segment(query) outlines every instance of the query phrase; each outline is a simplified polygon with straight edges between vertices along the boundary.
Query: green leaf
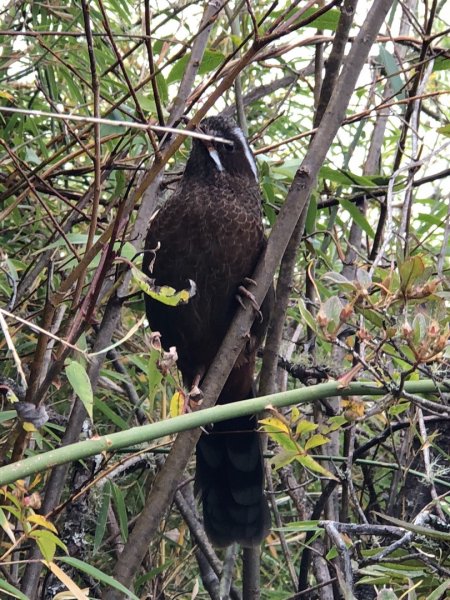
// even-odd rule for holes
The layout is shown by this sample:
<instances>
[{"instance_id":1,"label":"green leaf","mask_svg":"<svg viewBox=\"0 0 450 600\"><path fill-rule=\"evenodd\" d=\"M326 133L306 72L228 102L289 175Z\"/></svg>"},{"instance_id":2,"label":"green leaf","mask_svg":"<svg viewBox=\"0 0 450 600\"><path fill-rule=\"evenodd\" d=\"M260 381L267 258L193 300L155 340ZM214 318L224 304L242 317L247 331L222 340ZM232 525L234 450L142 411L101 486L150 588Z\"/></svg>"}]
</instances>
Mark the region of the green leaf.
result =
<instances>
[{"instance_id":1,"label":"green leaf","mask_svg":"<svg viewBox=\"0 0 450 600\"><path fill-rule=\"evenodd\" d=\"M331 296L322 304L321 309L326 316L330 322L329 329L331 329L339 324L340 320L340 316L343 306L341 299L337 296Z\"/></svg>"},{"instance_id":2,"label":"green leaf","mask_svg":"<svg viewBox=\"0 0 450 600\"><path fill-rule=\"evenodd\" d=\"M388 411L390 416L398 416L403 413L410 408L411 404L410 402L403 402L405 403L400 403L389 407Z\"/></svg>"},{"instance_id":3,"label":"green leaf","mask_svg":"<svg viewBox=\"0 0 450 600\"><path fill-rule=\"evenodd\" d=\"M435 130L439 133L446 136L446 137L450 137L450 125L444 125L441 127L439 127Z\"/></svg>"},{"instance_id":4,"label":"green leaf","mask_svg":"<svg viewBox=\"0 0 450 600\"><path fill-rule=\"evenodd\" d=\"M418 255L407 258L407 259L399 265L399 272L401 289L406 292L425 271L425 265L422 256Z\"/></svg>"},{"instance_id":5,"label":"green leaf","mask_svg":"<svg viewBox=\"0 0 450 600\"><path fill-rule=\"evenodd\" d=\"M380 48L379 59L380 63L384 66L385 71L393 92L398 99L405 99L404 83L399 73L401 70L394 55L386 50L383 44Z\"/></svg>"},{"instance_id":6,"label":"green leaf","mask_svg":"<svg viewBox=\"0 0 450 600\"><path fill-rule=\"evenodd\" d=\"M318 17L306 25L306 27L319 29L324 30L330 30L335 31L337 27L340 16L340 11L336 9L331 9L322 15ZM299 20L303 21L318 11L315 8L311 8L303 12Z\"/></svg>"},{"instance_id":7,"label":"green leaf","mask_svg":"<svg viewBox=\"0 0 450 600\"><path fill-rule=\"evenodd\" d=\"M45 560L52 561L54 557L56 550L57 545L67 553L67 547L55 534L47 530L39 529L30 532L29 536L36 540L40 551L45 559Z\"/></svg>"},{"instance_id":8,"label":"green leaf","mask_svg":"<svg viewBox=\"0 0 450 600\"><path fill-rule=\"evenodd\" d=\"M342 427L342 426L347 424L347 419L342 415L338 415L333 417L329 417L325 423L321 427L321 431L326 434L331 432L336 431Z\"/></svg>"},{"instance_id":9,"label":"green leaf","mask_svg":"<svg viewBox=\"0 0 450 600\"><path fill-rule=\"evenodd\" d=\"M0 589L4 591L8 596L9 597L16 598L19 600L29 600L29 598L22 593L22 592L6 581L2 579L0 579Z\"/></svg>"},{"instance_id":10,"label":"green leaf","mask_svg":"<svg viewBox=\"0 0 450 600\"><path fill-rule=\"evenodd\" d=\"M381 182L379 176L374 176L372 177L359 175L346 170L333 168L325 165L321 167L319 174L319 178L328 180L339 185L347 186L358 186L358 187L370 190L379 187ZM383 183L387 183L384 179Z\"/></svg>"},{"instance_id":11,"label":"green leaf","mask_svg":"<svg viewBox=\"0 0 450 600\"><path fill-rule=\"evenodd\" d=\"M218 67L223 61L225 57L222 53L216 50L206 50L199 68L198 73L199 75L203 75L208 73L212 71Z\"/></svg>"},{"instance_id":12,"label":"green leaf","mask_svg":"<svg viewBox=\"0 0 450 600\"><path fill-rule=\"evenodd\" d=\"M145 92L139 92L137 96L139 103L143 111L150 113L156 113L156 106L154 97Z\"/></svg>"},{"instance_id":13,"label":"green leaf","mask_svg":"<svg viewBox=\"0 0 450 600\"><path fill-rule=\"evenodd\" d=\"M377 600L398 600L398 596L394 593L392 589L386 589L387 588L380 590L380 591L377 597Z\"/></svg>"},{"instance_id":14,"label":"green leaf","mask_svg":"<svg viewBox=\"0 0 450 600\"><path fill-rule=\"evenodd\" d=\"M400 565L386 563L382 565L372 565L362 568L360 572L364 574L368 574L374 576L389 576L391 580L394 579L398 581L403 581L409 579L413 579L426 576L426 570L421 566L414 567L412 566L405 567Z\"/></svg>"},{"instance_id":15,"label":"green leaf","mask_svg":"<svg viewBox=\"0 0 450 600\"><path fill-rule=\"evenodd\" d=\"M403 528L408 531L421 535L444 541L450 541L450 533L438 531L427 527L421 526L406 522L401 520L381 513L375 513L385 520L395 525Z\"/></svg>"},{"instance_id":16,"label":"green leaf","mask_svg":"<svg viewBox=\"0 0 450 600\"><path fill-rule=\"evenodd\" d=\"M433 66L433 72L437 71L446 70L450 70L450 59L443 56L439 56L435 58Z\"/></svg>"},{"instance_id":17,"label":"green leaf","mask_svg":"<svg viewBox=\"0 0 450 600\"><path fill-rule=\"evenodd\" d=\"M89 564L76 558L67 556L65 557L57 557L57 560L67 564L86 573L97 580L122 592L128 600L139 600L139 598L123 585L110 576Z\"/></svg>"},{"instance_id":18,"label":"green leaf","mask_svg":"<svg viewBox=\"0 0 450 600\"><path fill-rule=\"evenodd\" d=\"M414 318L412 324L413 341L417 345L423 340L424 340L427 335L428 327L429 324L424 314L418 313Z\"/></svg>"},{"instance_id":19,"label":"green leaf","mask_svg":"<svg viewBox=\"0 0 450 600\"><path fill-rule=\"evenodd\" d=\"M100 129L100 133L101 137L105 137L111 135L125 134L127 130L125 126L116 125L108 124L101 124ZM108 117L109 120L126 122L127 121L132 121L131 117L123 113L131 112L127 106L125 105L120 107L124 112L119 111L118 109L115 109Z\"/></svg>"},{"instance_id":20,"label":"green leaf","mask_svg":"<svg viewBox=\"0 0 450 600\"><path fill-rule=\"evenodd\" d=\"M135 589L139 589L143 584L153 579L161 573L167 572L175 561L174 559L165 561L162 565L155 567L146 573L140 576L136 577L135 582Z\"/></svg>"},{"instance_id":21,"label":"green leaf","mask_svg":"<svg viewBox=\"0 0 450 600\"><path fill-rule=\"evenodd\" d=\"M300 314L302 318L306 324L313 332L318 333L317 322L311 313L307 309L303 299L299 299L297 304Z\"/></svg>"},{"instance_id":22,"label":"green leaf","mask_svg":"<svg viewBox=\"0 0 450 600\"><path fill-rule=\"evenodd\" d=\"M112 496L116 510L118 516L122 539L126 542L128 538L128 519L124 497L122 492L120 488L114 483L112 483Z\"/></svg>"},{"instance_id":23,"label":"green leaf","mask_svg":"<svg viewBox=\"0 0 450 600\"><path fill-rule=\"evenodd\" d=\"M349 212L352 218L355 222L369 237L373 239L375 235L375 233L365 217L356 204L355 204L344 198L339 198L339 202L345 210Z\"/></svg>"},{"instance_id":24,"label":"green leaf","mask_svg":"<svg viewBox=\"0 0 450 600\"><path fill-rule=\"evenodd\" d=\"M163 111L164 109L164 105L167 105L169 102L169 97L167 84L165 79L161 72L156 75L156 81L159 94L161 102L163 106Z\"/></svg>"},{"instance_id":25,"label":"green leaf","mask_svg":"<svg viewBox=\"0 0 450 600\"><path fill-rule=\"evenodd\" d=\"M325 557L327 561L334 559L338 556L339 553L338 552L336 547L334 546L333 545L327 553Z\"/></svg>"},{"instance_id":26,"label":"green leaf","mask_svg":"<svg viewBox=\"0 0 450 600\"><path fill-rule=\"evenodd\" d=\"M98 410L109 419L110 422L117 426L120 430L125 430L129 429L130 425L106 403L99 399L100 398L95 398L95 409Z\"/></svg>"},{"instance_id":27,"label":"green leaf","mask_svg":"<svg viewBox=\"0 0 450 600\"><path fill-rule=\"evenodd\" d=\"M220 52L213 50L206 50L198 70L198 75L203 75L208 73L220 65L224 59L224 55ZM187 53L177 61L169 73L166 79L167 85L174 82L182 79L190 58L191 54Z\"/></svg>"},{"instance_id":28,"label":"green leaf","mask_svg":"<svg viewBox=\"0 0 450 600\"><path fill-rule=\"evenodd\" d=\"M111 495L111 483L108 479L104 485L102 489L102 495L100 507L97 516L96 522L96 526L94 538L93 551L93 555L97 554L105 534L109 507L110 503Z\"/></svg>"},{"instance_id":29,"label":"green leaf","mask_svg":"<svg viewBox=\"0 0 450 600\"><path fill-rule=\"evenodd\" d=\"M65 236L69 242L73 245L85 245L88 239L88 235L79 233L73 233ZM49 244L33 253L32 256L35 256L39 254L48 250L67 245L65 239L62 237L56 241L50 244ZM99 236L94 236L93 241L95 242L98 240Z\"/></svg>"},{"instance_id":30,"label":"green leaf","mask_svg":"<svg viewBox=\"0 0 450 600\"><path fill-rule=\"evenodd\" d=\"M281 529L284 531L307 532L314 531L323 531L323 529L319 527L319 520L306 520L304 521L294 521L290 522Z\"/></svg>"},{"instance_id":31,"label":"green leaf","mask_svg":"<svg viewBox=\"0 0 450 600\"><path fill-rule=\"evenodd\" d=\"M310 199L308 207L306 219L305 224L305 233L308 235L313 234L316 229L317 213L317 200L315 194L313 194Z\"/></svg>"},{"instance_id":32,"label":"green leaf","mask_svg":"<svg viewBox=\"0 0 450 600\"><path fill-rule=\"evenodd\" d=\"M450 579L446 580L448 581L445 581L435 589L432 593L427 596L427 600L440 600L444 597L444 593L448 590L450 589Z\"/></svg>"},{"instance_id":33,"label":"green leaf","mask_svg":"<svg viewBox=\"0 0 450 600\"><path fill-rule=\"evenodd\" d=\"M163 375L158 367L160 357L160 353L156 348L151 348L149 357L148 362L146 366L147 372L148 389L148 393L150 408L153 411L156 395L162 388Z\"/></svg>"},{"instance_id":34,"label":"green leaf","mask_svg":"<svg viewBox=\"0 0 450 600\"><path fill-rule=\"evenodd\" d=\"M90 380L85 368L81 363L74 361L69 361L69 364L65 368L66 375L73 389L83 404L91 420L93 419L93 393Z\"/></svg>"},{"instance_id":35,"label":"green leaf","mask_svg":"<svg viewBox=\"0 0 450 600\"><path fill-rule=\"evenodd\" d=\"M111 9L118 22L119 22L121 27L125 28L125 26L131 26L131 13L128 9L128 5L120 0L110 0L111 5Z\"/></svg>"},{"instance_id":36,"label":"green leaf","mask_svg":"<svg viewBox=\"0 0 450 600\"><path fill-rule=\"evenodd\" d=\"M358 579L358 585L361 585L365 584L370 585L375 585L382 586L391 583L391 578L387 576L371 576L367 575Z\"/></svg>"},{"instance_id":37,"label":"green leaf","mask_svg":"<svg viewBox=\"0 0 450 600\"><path fill-rule=\"evenodd\" d=\"M179 81L182 79L190 57L190 52L181 57L174 65L166 78L166 83L168 85L174 82Z\"/></svg>"},{"instance_id":38,"label":"green leaf","mask_svg":"<svg viewBox=\"0 0 450 600\"><path fill-rule=\"evenodd\" d=\"M351 289L355 289L355 284L340 273L336 272L327 272L321 276L321 279L324 279L336 284L345 289L346 288Z\"/></svg>"},{"instance_id":39,"label":"green leaf","mask_svg":"<svg viewBox=\"0 0 450 600\"><path fill-rule=\"evenodd\" d=\"M15 410L7 410L9 411L4 411L0 412L0 423L14 419L17 417L17 414Z\"/></svg>"}]
</instances>

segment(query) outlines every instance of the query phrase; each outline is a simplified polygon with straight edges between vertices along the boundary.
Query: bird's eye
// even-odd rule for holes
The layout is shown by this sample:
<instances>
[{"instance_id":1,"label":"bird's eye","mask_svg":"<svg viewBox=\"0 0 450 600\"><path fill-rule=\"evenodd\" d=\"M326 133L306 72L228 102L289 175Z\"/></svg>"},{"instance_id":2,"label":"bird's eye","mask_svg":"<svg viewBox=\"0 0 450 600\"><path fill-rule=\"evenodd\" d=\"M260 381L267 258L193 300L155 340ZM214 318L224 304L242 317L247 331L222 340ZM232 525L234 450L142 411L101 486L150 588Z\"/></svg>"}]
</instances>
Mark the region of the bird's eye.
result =
<instances>
[{"instance_id":1,"label":"bird's eye","mask_svg":"<svg viewBox=\"0 0 450 600\"><path fill-rule=\"evenodd\" d=\"M227 144L223 144L225 151L230 153L234 151L235 149L235 144L233 143L229 143Z\"/></svg>"}]
</instances>

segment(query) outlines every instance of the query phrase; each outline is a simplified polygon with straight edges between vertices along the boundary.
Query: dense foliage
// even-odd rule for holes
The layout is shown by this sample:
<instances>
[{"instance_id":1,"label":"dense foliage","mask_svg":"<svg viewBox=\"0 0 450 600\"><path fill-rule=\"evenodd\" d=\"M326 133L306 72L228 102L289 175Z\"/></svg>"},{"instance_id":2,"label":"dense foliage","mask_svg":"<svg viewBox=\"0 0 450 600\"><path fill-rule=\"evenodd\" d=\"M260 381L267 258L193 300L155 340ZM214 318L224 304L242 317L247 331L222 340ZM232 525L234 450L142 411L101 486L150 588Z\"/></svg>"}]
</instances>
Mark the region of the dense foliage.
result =
<instances>
[{"instance_id":1,"label":"dense foliage","mask_svg":"<svg viewBox=\"0 0 450 600\"><path fill-rule=\"evenodd\" d=\"M354 1L312 2L142 2L107 0L44 3L23 1L4 2L1 9L0 84L0 389L1 393L0 436L2 465L15 465L17 475L1 488L0 595L17 598L56 598L68 588L76 598L97 598L122 583L141 598L219 598L218 577L229 556L213 550L205 540L192 489L192 468L176 481L174 502L168 514L160 514L155 536L142 540L144 561L136 560L126 542L174 439L170 435L144 446L126 448L53 467L50 449L169 418L179 414L184 394L172 355L166 355L145 322L142 288L169 302L167 290L149 289L140 272L143 239L153 210L178 182L189 150L189 137L170 136L145 124L183 128L201 109L234 117L248 134L258 160L267 235L275 228L287 197L295 188L310 143L330 114L325 111L371 4ZM274 526L261 551L262 598L353 598L445 598L450 588L450 506L448 462L450 452L448 283L450 218L449 173L449 3L444 0L395 1L373 44L332 144L276 274L277 302L260 366L260 396L337 380L336 395L266 412L260 426L268 435L268 487ZM21 458L41 455L43 471L25 479ZM377 385L381 393L349 395L345 388L355 381ZM243 569L238 561L230 596L237 599ZM133 582L122 574L127 560L134 570Z\"/></svg>"}]
</instances>

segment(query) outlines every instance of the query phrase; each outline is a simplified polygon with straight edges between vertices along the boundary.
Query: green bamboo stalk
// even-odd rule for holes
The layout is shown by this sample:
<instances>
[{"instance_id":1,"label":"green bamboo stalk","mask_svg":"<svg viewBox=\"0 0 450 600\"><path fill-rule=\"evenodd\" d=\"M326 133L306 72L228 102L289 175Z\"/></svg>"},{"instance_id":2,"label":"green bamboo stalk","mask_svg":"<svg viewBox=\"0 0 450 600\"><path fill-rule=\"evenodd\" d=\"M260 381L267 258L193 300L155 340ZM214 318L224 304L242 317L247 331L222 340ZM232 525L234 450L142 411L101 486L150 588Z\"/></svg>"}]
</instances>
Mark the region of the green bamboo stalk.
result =
<instances>
[{"instance_id":1,"label":"green bamboo stalk","mask_svg":"<svg viewBox=\"0 0 450 600\"><path fill-rule=\"evenodd\" d=\"M127 430L72 444L33 456L24 459L0 468L0 485L4 485L64 463L86 458L102 452L107 452L151 441L194 428L236 417L257 413L269 407L281 407L290 405L311 403L330 396L380 396L389 392L386 388L369 383L352 383L344 388L336 381L329 382L280 393L218 406L186 414L156 423L132 428ZM443 382L439 385L431 380L407 381L404 386L405 391L412 394L430 394L450 388L450 381Z\"/></svg>"}]
</instances>

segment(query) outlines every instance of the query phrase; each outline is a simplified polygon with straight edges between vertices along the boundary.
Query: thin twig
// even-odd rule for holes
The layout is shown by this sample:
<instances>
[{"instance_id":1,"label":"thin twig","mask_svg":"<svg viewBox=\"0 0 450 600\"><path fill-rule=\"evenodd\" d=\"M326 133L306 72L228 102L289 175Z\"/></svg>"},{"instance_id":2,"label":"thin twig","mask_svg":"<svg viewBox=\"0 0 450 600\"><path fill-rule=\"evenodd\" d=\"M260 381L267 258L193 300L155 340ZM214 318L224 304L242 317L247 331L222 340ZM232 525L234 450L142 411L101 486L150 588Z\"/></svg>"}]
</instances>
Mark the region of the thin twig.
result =
<instances>
[{"instance_id":1,"label":"thin twig","mask_svg":"<svg viewBox=\"0 0 450 600\"><path fill-rule=\"evenodd\" d=\"M63 113L55 113L37 110L21 109L1 106L0 112L23 114L27 116L44 117L73 121L128 128L146 131L149 129L158 132L180 134L189 137L197 138L207 141L214 141L226 144L233 144L229 140L220 137L208 135L199 132L186 129L179 129L166 126L152 125L127 121L123 121Z\"/></svg>"}]
</instances>

